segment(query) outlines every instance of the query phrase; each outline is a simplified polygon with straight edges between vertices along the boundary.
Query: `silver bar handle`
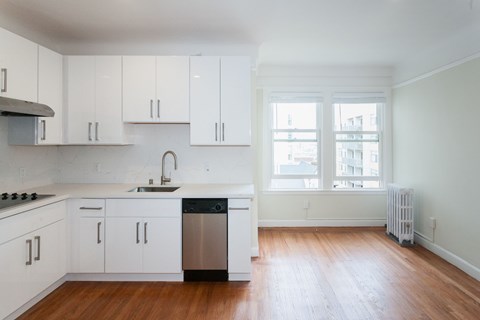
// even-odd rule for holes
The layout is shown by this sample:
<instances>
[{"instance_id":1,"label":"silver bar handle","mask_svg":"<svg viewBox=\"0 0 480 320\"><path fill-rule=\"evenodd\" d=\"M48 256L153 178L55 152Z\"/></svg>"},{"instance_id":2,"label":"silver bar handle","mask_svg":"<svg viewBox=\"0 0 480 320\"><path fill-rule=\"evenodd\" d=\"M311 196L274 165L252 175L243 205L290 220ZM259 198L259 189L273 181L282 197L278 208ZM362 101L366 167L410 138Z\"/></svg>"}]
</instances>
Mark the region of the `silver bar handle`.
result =
<instances>
[{"instance_id":1,"label":"silver bar handle","mask_svg":"<svg viewBox=\"0 0 480 320\"><path fill-rule=\"evenodd\" d=\"M153 101L151 98L150 103L150 117L153 118Z\"/></svg>"},{"instance_id":2,"label":"silver bar handle","mask_svg":"<svg viewBox=\"0 0 480 320\"><path fill-rule=\"evenodd\" d=\"M7 68L2 68L1 71L2 75L3 73L3 78L1 92L7 92Z\"/></svg>"},{"instance_id":3,"label":"silver bar handle","mask_svg":"<svg viewBox=\"0 0 480 320\"><path fill-rule=\"evenodd\" d=\"M26 243L28 247L28 259L25 264L28 266L28 265L32 265L32 241L33 240L29 239L25 241L27 242Z\"/></svg>"},{"instance_id":4,"label":"silver bar handle","mask_svg":"<svg viewBox=\"0 0 480 320\"><path fill-rule=\"evenodd\" d=\"M99 122L95 122L95 140L98 141L100 140L99 135Z\"/></svg>"},{"instance_id":5,"label":"silver bar handle","mask_svg":"<svg viewBox=\"0 0 480 320\"><path fill-rule=\"evenodd\" d=\"M92 141L92 131L91 133L93 123L92 122L88 122L88 140L91 141Z\"/></svg>"},{"instance_id":6,"label":"silver bar handle","mask_svg":"<svg viewBox=\"0 0 480 320\"><path fill-rule=\"evenodd\" d=\"M41 240L40 236L36 236L35 235L34 240L37 241L37 256L33 259L36 261L40 261L40 252L41 244Z\"/></svg>"},{"instance_id":7,"label":"silver bar handle","mask_svg":"<svg viewBox=\"0 0 480 320\"><path fill-rule=\"evenodd\" d=\"M216 121L215 126L215 141L218 141L218 124Z\"/></svg>"},{"instance_id":8,"label":"silver bar handle","mask_svg":"<svg viewBox=\"0 0 480 320\"><path fill-rule=\"evenodd\" d=\"M157 99L157 117L160 118L160 99Z\"/></svg>"},{"instance_id":9,"label":"silver bar handle","mask_svg":"<svg viewBox=\"0 0 480 320\"><path fill-rule=\"evenodd\" d=\"M44 141L46 140L46 120L41 120L42 131L41 140Z\"/></svg>"},{"instance_id":10,"label":"silver bar handle","mask_svg":"<svg viewBox=\"0 0 480 320\"><path fill-rule=\"evenodd\" d=\"M229 207L228 210L242 210L247 211L245 210L250 210L250 208L248 207L236 207L238 208L233 207Z\"/></svg>"},{"instance_id":11,"label":"silver bar handle","mask_svg":"<svg viewBox=\"0 0 480 320\"><path fill-rule=\"evenodd\" d=\"M97 244L100 244L102 242L100 237L101 223L103 222L98 222L97 225Z\"/></svg>"},{"instance_id":12,"label":"silver bar handle","mask_svg":"<svg viewBox=\"0 0 480 320\"><path fill-rule=\"evenodd\" d=\"M223 122L222 125L222 141L225 141L225 127Z\"/></svg>"},{"instance_id":13,"label":"silver bar handle","mask_svg":"<svg viewBox=\"0 0 480 320\"><path fill-rule=\"evenodd\" d=\"M81 207L78 209L83 210L101 210L104 208L102 207Z\"/></svg>"},{"instance_id":14,"label":"silver bar handle","mask_svg":"<svg viewBox=\"0 0 480 320\"><path fill-rule=\"evenodd\" d=\"M137 222L136 225L136 242L137 244L140 243L139 234L139 228L140 222Z\"/></svg>"},{"instance_id":15,"label":"silver bar handle","mask_svg":"<svg viewBox=\"0 0 480 320\"><path fill-rule=\"evenodd\" d=\"M148 243L147 234L147 224L149 223L145 222L144 225L144 243L146 244Z\"/></svg>"}]
</instances>

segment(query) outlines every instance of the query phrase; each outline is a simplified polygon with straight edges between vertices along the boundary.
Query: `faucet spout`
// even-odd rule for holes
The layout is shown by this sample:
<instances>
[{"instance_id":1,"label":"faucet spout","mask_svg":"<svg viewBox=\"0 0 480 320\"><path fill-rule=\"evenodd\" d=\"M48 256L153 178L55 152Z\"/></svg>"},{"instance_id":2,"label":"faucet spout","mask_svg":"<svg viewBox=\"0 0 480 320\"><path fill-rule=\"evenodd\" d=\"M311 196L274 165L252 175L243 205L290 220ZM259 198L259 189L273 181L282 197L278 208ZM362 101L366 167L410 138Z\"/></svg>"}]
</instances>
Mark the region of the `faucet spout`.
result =
<instances>
[{"instance_id":1,"label":"faucet spout","mask_svg":"<svg viewBox=\"0 0 480 320\"><path fill-rule=\"evenodd\" d=\"M173 151L169 150L165 152L162 157L162 170L161 181L161 185L165 185L167 181L168 182L171 182L171 178L169 177L170 178L165 177L165 159L168 154L170 154L173 156L174 162L174 169L177 170L177 157L176 155Z\"/></svg>"}]
</instances>

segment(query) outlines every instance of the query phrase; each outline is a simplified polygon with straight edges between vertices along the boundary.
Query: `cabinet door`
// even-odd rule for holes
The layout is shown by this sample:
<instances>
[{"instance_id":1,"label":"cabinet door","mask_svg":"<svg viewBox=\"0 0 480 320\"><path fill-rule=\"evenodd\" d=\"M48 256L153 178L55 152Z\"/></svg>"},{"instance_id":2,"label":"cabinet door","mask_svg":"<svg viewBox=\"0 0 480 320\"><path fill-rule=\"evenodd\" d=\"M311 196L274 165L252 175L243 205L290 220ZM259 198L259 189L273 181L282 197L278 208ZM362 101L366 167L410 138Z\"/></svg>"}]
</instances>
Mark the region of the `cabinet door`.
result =
<instances>
[{"instance_id":1,"label":"cabinet door","mask_svg":"<svg viewBox=\"0 0 480 320\"><path fill-rule=\"evenodd\" d=\"M17 309L30 299L32 298L28 277L31 266L25 264L29 259L29 251L32 247L25 241L30 240L27 236L24 236L0 245L0 319L2 319Z\"/></svg>"},{"instance_id":2,"label":"cabinet door","mask_svg":"<svg viewBox=\"0 0 480 320\"><path fill-rule=\"evenodd\" d=\"M38 75L37 71L38 61L38 45L28 40L10 32L4 29L0 28L0 67L1 71L0 78L0 86L1 90L0 95L12 98L29 101L37 101L38 96L37 91Z\"/></svg>"},{"instance_id":3,"label":"cabinet door","mask_svg":"<svg viewBox=\"0 0 480 320\"><path fill-rule=\"evenodd\" d=\"M220 57L196 57L190 57L190 141L192 145L216 145L220 143Z\"/></svg>"},{"instance_id":4,"label":"cabinet door","mask_svg":"<svg viewBox=\"0 0 480 320\"><path fill-rule=\"evenodd\" d=\"M251 140L251 63L249 57L221 57L221 143L227 145L251 145Z\"/></svg>"},{"instance_id":5,"label":"cabinet door","mask_svg":"<svg viewBox=\"0 0 480 320\"><path fill-rule=\"evenodd\" d=\"M66 66L67 78L66 83L67 117L66 139L69 144L86 144L94 142L95 102L95 57L91 56L68 56L66 59Z\"/></svg>"},{"instance_id":6,"label":"cabinet door","mask_svg":"<svg viewBox=\"0 0 480 320\"><path fill-rule=\"evenodd\" d=\"M150 122L154 121L154 113L156 77L156 60L155 56L123 56L123 122Z\"/></svg>"},{"instance_id":7,"label":"cabinet door","mask_svg":"<svg viewBox=\"0 0 480 320\"><path fill-rule=\"evenodd\" d=\"M78 273L103 273L105 269L104 249L105 243L105 218L83 217L74 217L73 221L70 256L71 262L71 272Z\"/></svg>"},{"instance_id":8,"label":"cabinet door","mask_svg":"<svg viewBox=\"0 0 480 320\"><path fill-rule=\"evenodd\" d=\"M167 123L189 123L189 57L185 56L158 56L156 60L157 75L156 80L156 106L155 113L158 122Z\"/></svg>"},{"instance_id":9,"label":"cabinet door","mask_svg":"<svg viewBox=\"0 0 480 320\"><path fill-rule=\"evenodd\" d=\"M94 137L95 143L121 143L123 139L122 104L122 98L121 94L122 90L122 81L121 56L97 56L95 59L95 110Z\"/></svg>"},{"instance_id":10,"label":"cabinet door","mask_svg":"<svg viewBox=\"0 0 480 320\"><path fill-rule=\"evenodd\" d=\"M54 117L38 117L38 125L37 144L62 144L63 117L62 108L63 102L63 68L62 55L41 46L39 47L38 70L38 102L50 106L55 112Z\"/></svg>"},{"instance_id":11,"label":"cabinet door","mask_svg":"<svg viewBox=\"0 0 480 320\"><path fill-rule=\"evenodd\" d=\"M142 227L144 228L143 249L143 273L181 273L181 218L145 218Z\"/></svg>"},{"instance_id":12,"label":"cabinet door","mask_svg":"<svg viewBox=\"0 0 480 320\"><path fill-rule=\"evenodd\" d=\"M38 294L58 280L66 274L66 227L65 220L61 220L31 233L31 237L33 241L33 262L30 281L33 293L33 296Z\"/></svg>"},{"instance_id":13,"label":"cabinet door","mask_svg":"<svg viewBox=\"0 0 480 320\"><path fill-rule=\"evenodd\" d=\"M250 199L229 199L228 220L228 273L251 273L251 234Z\"/></svg>"},{"instance_id":14,"label":"cabinet door","mask_svg":"<svg viewBox=\"0 0 480 320\"><path fill-rule=\"evenodd\" d=\"M106 218L105 270L108 273L142 273L142 247L143 245L142 220L138 218Z\"/></svg>"}]
</instances>

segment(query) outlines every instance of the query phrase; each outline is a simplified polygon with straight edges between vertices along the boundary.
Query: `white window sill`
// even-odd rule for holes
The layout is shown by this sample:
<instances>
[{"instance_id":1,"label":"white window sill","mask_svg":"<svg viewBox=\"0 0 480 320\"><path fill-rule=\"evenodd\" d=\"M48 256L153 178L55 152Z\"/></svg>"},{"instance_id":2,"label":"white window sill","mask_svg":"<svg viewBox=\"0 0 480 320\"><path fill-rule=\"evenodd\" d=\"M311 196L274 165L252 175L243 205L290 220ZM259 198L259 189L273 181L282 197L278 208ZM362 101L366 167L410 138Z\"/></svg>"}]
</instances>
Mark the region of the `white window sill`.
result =
<instances>
[{"instance_id":1,"label":"white window sill","mask_svg":"<svg viewBox=\"0 0 480 320\"><path fill-rule=\"evenodd\" d=\"M268 195L295 195L299 194L306 195L339 195L343 196L348 195L386 195L386 189L381 188L379 189L366 189L360 190L348 189L336 190L314 189L300 189L302 190L296 189L271 189L263 190L261 194Z\"/></svg>"}]
</instances>

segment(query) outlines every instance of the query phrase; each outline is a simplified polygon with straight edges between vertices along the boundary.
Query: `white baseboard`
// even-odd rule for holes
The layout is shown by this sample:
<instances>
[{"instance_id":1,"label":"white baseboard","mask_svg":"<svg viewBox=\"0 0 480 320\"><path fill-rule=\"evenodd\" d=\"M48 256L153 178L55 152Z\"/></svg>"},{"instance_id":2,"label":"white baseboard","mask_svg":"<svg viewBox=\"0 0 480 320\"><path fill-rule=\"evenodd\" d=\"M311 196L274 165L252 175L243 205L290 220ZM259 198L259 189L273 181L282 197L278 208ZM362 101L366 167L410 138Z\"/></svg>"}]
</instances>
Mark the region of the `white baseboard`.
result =
<instances>
[{"instance_id":1,"label":"white baseboard","mask_svg":"<svg viewBox=\"0 0 480 320\"><path fill-rule=\"evenodd\" d=\"M21 307L15 311L5 318L3 319L6 320L12 320L17 319L17 318L28 310L49 294L59 287L66 281L66 277L63 277L57 281L44 290Z\"/></svg>"},{"instance_id":2,"label":"white baseboard","mask_svg":"<svg viewBox=\"0 0 480 320\"><path fill-rule=\"evenodd\" d=\"M415 242L430 251L457 267L463 271L477 280L480 281L480 269L447 250L430 241L424 237L417 233L415 233L414 240Z\"/></svg>"},{"instance_id":3,"label":"white baseboard","mask_svg":"<svg viewBox=\"0 0 480 320\"><path fill-rule=\"evenodd\" d=\"M386 219L336 219L311 219L307 220L258 220L258 227L376 227L381 226L383 227L386 223Z\"/></svg>"},{"instance_id":4,"label":"white baseboard","mask_svg":"<svg viewBox=\"0 0 480 320\"><path fill-rule=\"evenodd\" d=\"M229 273L229 281L251 281L251 273Z\"/></svg>"},{"instance_id":5,"label":"white baseboard","mask_svg":"<svg viewBox=\"0 0 480 320\"><path fill-rule=\"evenodd\" d=\"M133 281L131 282L140 281L166 281L183 282L183 271L182 273L168 274L123 274L101 273L84 273L86 274L79 273L75 273L67 274L67 280L70 281Z\"/></svg>"}]
</instances>

